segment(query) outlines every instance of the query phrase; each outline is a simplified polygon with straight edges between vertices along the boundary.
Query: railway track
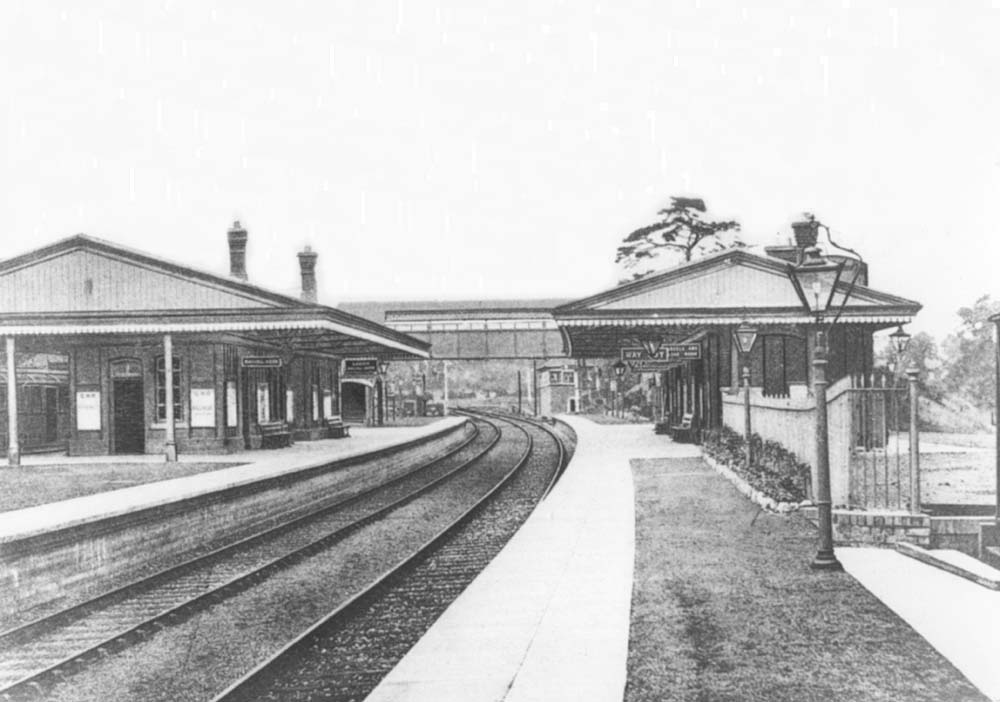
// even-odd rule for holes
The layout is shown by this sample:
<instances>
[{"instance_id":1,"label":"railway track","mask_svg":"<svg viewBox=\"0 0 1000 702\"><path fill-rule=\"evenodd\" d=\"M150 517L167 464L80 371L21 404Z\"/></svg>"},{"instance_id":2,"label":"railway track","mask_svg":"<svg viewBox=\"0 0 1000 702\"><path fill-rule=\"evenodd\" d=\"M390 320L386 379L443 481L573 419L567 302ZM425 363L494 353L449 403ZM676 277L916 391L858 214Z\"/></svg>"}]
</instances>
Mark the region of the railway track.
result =
<instances>
[{"instance_id":1,"label":"railway track","mask_svg":"<svg viewBox=\"0 0 1000 702\"><path fill-rule=\"evenodd\" d=\"M91 661L134 644L216 602L232 596L289 567L336 544L341 539L409 503L473 465L496 445L501 435L496 421L483 418L475 420L476 431L461 445L448 454L418 467L389 483L332 505L319 506L310 514L203 555L57 613L0 633L0 696L4 699L37 699L52 684L84 668Z\"/></svg>"},{"instance_id":2,"label":"railway track","mask_svg":"<svg viewBox=\"0 0 1000 702\"><path fill-rule=\"evenodd\" d=\"M520 430L528 438L525 449L498 485L416 551L382 574L358 594L323 617L286 646L215 698L212 702L239 702L251 700L279 700L283 702L303 702L309 700L359 700L367 695L451 603L502 548L555 483L568 461L565 448L557 434L543 424L492 414L489 421L503 421ZM476 413L483 420L487 415Z\"/></svg>"}]
</instances>

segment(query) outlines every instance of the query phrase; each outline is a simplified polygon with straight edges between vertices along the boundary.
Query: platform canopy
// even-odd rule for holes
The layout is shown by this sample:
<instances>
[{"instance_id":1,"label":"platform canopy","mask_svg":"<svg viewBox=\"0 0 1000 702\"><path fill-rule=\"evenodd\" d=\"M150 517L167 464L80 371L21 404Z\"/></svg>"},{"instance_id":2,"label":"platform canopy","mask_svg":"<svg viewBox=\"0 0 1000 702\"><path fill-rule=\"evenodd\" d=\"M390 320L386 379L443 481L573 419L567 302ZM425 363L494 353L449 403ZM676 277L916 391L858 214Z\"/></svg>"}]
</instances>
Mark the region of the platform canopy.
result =
<instances>
[{"instance_id":1,"label":"platform canopy","mask_svg":"<svg viewBox=\"0 0 1000 702\"><path fill-rule=\"evenodd\" d=\"M736 326L743 323L780 329L812 324L816 320L806 313L788 274L788 262L775 257L753 253L745 249L733 249L648 276L555 308L551 314L563 335L568 355L579 358L611 357L625 344L649 342L668 344L680 343L696 337L708 327ZM853 272L847 272L835 290L831 310L840 311L839 323L864 326L876 330L910 322L921 307L919 303L873 289L862 284L863 273L851 287Z\"/></svg>"},{"instance_id":2,"label":"platform canopy","mask_svg":"<svg viewBox=\"0 0 1000 702\"><path fill-rule=\"evenodd\" d=\"M166 334L229 335L293 352L311 352L343 357L377 357L387 360L427 358L429 344L387 327L337 309L274 292L239 279L218 275L175 263L88 236L78 235L0 263L0 336L29 337L33 339L81 337L95 341L100 337L137 337Z\"/></svg>"}]
</instances>

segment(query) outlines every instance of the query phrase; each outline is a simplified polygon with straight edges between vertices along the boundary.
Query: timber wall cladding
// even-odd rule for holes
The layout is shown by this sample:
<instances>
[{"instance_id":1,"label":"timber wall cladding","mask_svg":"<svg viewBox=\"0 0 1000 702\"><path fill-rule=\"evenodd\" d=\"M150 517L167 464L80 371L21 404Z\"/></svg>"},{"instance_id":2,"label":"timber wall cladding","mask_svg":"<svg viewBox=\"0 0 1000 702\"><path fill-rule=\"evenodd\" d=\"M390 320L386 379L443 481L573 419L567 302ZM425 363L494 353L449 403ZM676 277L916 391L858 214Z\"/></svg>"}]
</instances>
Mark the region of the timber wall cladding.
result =
<instances>
[{"instance_id":1,"label":"timber wall cladding","mask_svg":"<svg viewBox=\"0 0 1000 702\"><path fill-rule=\"evenodd\" d=\"M466 422L404 444L257 482L114 517L104 518L63 530L0 542L0 617L65 598L74 598L132 580L153 563L178 562L196 548L221 546L329 504L333 504L402 475L410 469L442 455L461 444L474 429Z\"/></svg>"},{"instance_id":2,"label":"timber wall cladding","mask_svg":"<svg viewBox=\"0 0 1000 702\"><path fill-rule=\"evenodd\" d=\"M0 275L0 300L4 301L4 311L13 313L54 311L75 312L110 310L146 310L268 307L273 306L253 297L217 287L207 282L198 282L165 272L89 251L76 250Z\"/></svg>"}]
</instances>

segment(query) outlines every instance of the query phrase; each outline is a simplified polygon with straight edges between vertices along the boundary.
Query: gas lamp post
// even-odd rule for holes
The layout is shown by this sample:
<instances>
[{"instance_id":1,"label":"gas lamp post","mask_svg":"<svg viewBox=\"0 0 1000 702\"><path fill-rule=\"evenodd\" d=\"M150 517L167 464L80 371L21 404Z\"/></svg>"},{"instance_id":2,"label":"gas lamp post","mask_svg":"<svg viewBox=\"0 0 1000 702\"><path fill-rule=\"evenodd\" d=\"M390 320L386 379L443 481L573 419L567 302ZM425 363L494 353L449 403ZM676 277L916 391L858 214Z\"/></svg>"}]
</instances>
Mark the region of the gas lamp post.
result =
<instances>
[{"instance_id":1,"label":"gas lamp post","mask_svg":"<svg viewBox=\"0 0 1000 702\"><path fill-rule=\"evenodd\" d=\"M744 396L745 442L745 468L749 471L752 459L751 435L752 437L750 394L750 381L749 356L757 337L757 329L744 322L739 325L735 332L735 341L742 360L742 376Z\"/></svg>"},{"instance_id":2,"label":"gas lamp post","mask_svg":"<svg viewBox=\"0 0 1000 702\"><path fill-rule=\"evenodd\" d=\"M819 529L819 545L817 553L810 565L816 570L843 570L834 553L832 523L832 505L830 477L826 391L826 368L827 362L826 331L823 327L826 315L830 310L835 289L843 271L845 262L825 258L816 245L804 249L800 264L788 266L788 274L805 309L815 320L815 341L813 351L813 384L816 409L816 464L817 476L816 495Z\"/></svg>"}]
</instances>

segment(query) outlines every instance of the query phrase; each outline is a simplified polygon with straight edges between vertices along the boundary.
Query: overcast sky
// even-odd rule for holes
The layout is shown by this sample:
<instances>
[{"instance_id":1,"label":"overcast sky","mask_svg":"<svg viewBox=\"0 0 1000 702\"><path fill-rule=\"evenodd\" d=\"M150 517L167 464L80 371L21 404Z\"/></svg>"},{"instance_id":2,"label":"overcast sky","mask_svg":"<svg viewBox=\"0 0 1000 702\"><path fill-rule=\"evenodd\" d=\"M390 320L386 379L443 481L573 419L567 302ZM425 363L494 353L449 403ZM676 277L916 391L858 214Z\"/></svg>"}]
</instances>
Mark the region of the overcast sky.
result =
<instances>
[{"instance_id":1,"label":"overcast sky","mask_svg":"<svg viewBox=\"0 0 1000 702\"><path fill-rule=\"evenodd\" d=\"M228 270L225 231L236 216L248 226L250 280L288 292L299 285L295 253L308 243L319 252L320 301L417 298L578 297L615 284L614 248L627 232L653 219L672 193L702 196L717 217L739 219L748 242L774 244L801 211L812 211L870 263L872 286L924 303L916 328L944 334L957 324L956 309L987 293L1000 298L1000 233L996 225L1000 191L1000 10L991 2L936 3L938 10L907 10L876 2L781 3L800 10L759 9L738 3L511 2L224 2L86 3L5 0L0 10L4 151L0 189L0 257L83 232L222 273Z\"/></svg>"}]
</instances>

